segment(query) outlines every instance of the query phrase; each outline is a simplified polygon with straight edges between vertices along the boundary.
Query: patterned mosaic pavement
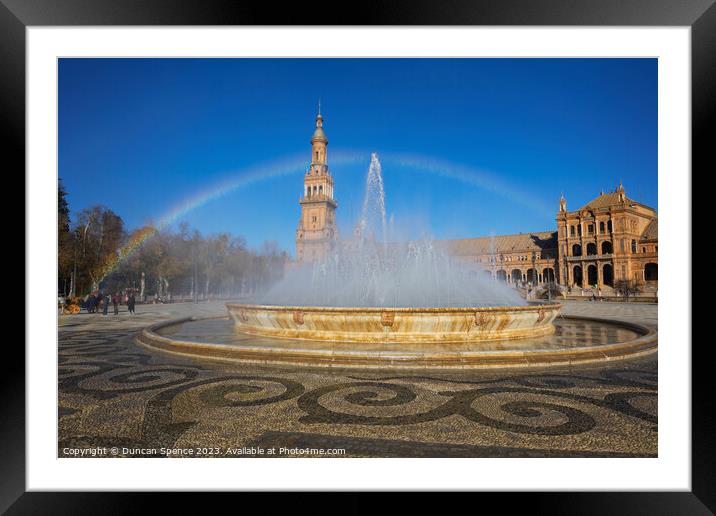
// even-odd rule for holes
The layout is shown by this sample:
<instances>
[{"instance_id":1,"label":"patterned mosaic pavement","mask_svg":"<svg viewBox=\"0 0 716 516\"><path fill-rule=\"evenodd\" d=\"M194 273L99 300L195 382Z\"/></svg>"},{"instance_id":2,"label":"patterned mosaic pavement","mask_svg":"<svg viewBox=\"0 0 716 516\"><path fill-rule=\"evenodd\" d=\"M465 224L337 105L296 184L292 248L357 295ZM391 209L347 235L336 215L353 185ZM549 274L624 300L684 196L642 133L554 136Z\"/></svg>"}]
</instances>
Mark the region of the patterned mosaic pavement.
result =
<instances>
[{"instance_id":1,"label":"patterned mosaic pavement","mask_svg":"<svg viewBox=\"0 0 716 516\"><path fill-rule=\"evenodd\" d=\"M266 367L186 358L145 348L132 339L139 329L155 322L193 315L204 316L225 314L222 303L137 306L137 314L62 316L59 328L59 456L229 456L304 456L337 455L349 457L640 457L657 455L657 355L596 366L507 371L415 372L369 371ZM569 302L564 309L566 314L619 319L657 327L657 306L643 304Z\"/></svg>"}]
</instances>

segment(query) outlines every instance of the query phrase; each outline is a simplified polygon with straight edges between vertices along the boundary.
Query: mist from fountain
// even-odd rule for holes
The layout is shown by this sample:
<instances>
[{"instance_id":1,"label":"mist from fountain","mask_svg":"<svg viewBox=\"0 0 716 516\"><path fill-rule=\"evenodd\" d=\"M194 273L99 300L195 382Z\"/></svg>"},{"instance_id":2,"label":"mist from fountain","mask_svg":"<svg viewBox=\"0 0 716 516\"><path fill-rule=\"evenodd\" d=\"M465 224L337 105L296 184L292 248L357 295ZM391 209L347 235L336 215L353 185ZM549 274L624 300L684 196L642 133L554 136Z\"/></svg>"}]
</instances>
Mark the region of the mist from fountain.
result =
<instances>
[{"instance_id":1,"label":"mist from fountain","mask_svg":"<svg viewBox=\"0 0 716 516\"><path fill-rule=\"evenodd\" d=\"M339 242L334 250L321 260L288 270L282 280L256 299L257 303L267 305L331 307L406 307L427 308L505 306L517 306L527 304L517 292L504 283L487 276L485 270L474 264L467 264L451 257L444 245L429 238L402 242L390 233L386 220L385 195L381 165L378 156L373 153L366 179L366 188L360 216L351 239Z\"/></svg>"}]
</instances>

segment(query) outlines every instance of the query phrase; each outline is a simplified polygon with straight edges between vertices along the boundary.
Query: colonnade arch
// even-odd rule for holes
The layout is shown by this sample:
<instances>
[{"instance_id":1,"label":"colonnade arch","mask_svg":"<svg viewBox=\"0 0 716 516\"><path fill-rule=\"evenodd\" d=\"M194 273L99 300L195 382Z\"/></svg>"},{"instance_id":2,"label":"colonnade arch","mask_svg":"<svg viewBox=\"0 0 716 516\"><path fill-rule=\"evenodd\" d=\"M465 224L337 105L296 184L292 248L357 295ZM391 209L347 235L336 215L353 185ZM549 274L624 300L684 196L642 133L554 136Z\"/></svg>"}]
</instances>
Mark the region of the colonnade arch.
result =
<instances>
[{"instance_id":1,"label":"colonnade arch","mask_svg":"<svg viewBox=\"0 0 716 516\"><path fill-rule=\"evenodd\" d=\"M613 286L614 281L613 268L612 264L604 264L602 268L602 280L603 284L609 286Z\"/></svg>"},{"instance_id":2,"label":"colonnade arch","mask_svg":"<svg viewBox=\"0 0 716 516\"><path fill-rule=\"evenodd\" d=\"M596 265L592 264L588 266L587 271L587 279L589 286L592 286L598 284L598 270Z\"/></svg>"}]
</instances>

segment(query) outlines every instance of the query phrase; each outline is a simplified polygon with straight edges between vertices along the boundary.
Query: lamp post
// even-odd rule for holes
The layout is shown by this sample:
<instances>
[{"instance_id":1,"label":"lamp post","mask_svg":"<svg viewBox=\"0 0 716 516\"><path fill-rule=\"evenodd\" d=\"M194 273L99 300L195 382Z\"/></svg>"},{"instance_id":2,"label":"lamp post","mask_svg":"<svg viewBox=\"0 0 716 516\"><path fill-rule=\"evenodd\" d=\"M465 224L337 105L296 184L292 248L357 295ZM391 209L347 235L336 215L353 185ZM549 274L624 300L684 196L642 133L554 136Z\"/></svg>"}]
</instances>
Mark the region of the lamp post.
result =
<instances>
[{"instance_id":1,"label":"lamp post","mask_svg":"<svg viewBox=\"0 0 716 516\"><path fill-rule=\"evenodd\" d=\"M536 252L532 250L532 277L533 287L536 289L538 281L537 279L536 262Z\"/></svg>"},{"instance_id":2,"label":"lamp post","mask_svg":"<svg viewBox=\"0 0 716 516\"><path fill-rule=\"evenodd\" d=\"M504 255L502 254L500 254L500 267L504 272ZM507 278L505 274L505 283L507 283Z\"/></svg>"}]
</instances>

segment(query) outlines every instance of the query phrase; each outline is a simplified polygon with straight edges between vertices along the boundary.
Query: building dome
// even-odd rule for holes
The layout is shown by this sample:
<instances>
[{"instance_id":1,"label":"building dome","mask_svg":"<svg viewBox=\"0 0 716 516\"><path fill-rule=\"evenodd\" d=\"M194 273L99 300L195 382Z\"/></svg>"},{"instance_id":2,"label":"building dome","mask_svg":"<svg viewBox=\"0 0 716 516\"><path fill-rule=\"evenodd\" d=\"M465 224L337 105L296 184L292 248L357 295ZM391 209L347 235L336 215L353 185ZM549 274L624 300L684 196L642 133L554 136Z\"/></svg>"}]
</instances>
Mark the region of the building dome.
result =
<instances>
[{"instance_id":1,"label":"building dome","mask_svg":"<svg viewBox=\"0 0 716 516\"><path fill-rule=\"evenodd\" d=\"M311 143L312 143L316 141L322 141L326 144L328 142L327 138L322 128L323 127L318 126L315 130L311 139Z\"/></svg>"},{"instance_id":2,"label":"building dome","mask_svg":"<svg viewBox=\"0 0 716 516\"><path fill-rule=\"evenodd\" d=\"M311 143L318 141L320 141L327 144L328 142L327 138L322 128L323 120L322 115L321 117L320 111L316 119L316 127L314 131L313 135L311 139Z\"/></svg>"}]
</instances>

